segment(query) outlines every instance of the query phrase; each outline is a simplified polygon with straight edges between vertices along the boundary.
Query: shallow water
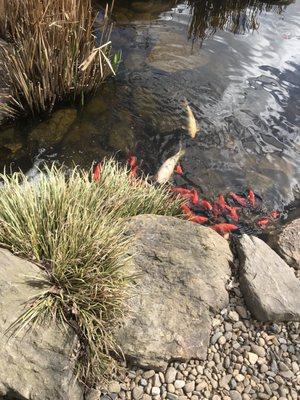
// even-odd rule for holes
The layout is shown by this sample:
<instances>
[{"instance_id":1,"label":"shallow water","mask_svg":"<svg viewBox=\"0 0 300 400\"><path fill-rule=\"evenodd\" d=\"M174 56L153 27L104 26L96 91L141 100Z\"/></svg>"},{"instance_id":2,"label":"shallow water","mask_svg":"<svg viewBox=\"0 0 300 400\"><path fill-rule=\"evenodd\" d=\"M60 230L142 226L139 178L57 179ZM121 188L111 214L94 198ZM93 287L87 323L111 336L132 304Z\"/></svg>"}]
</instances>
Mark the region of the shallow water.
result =
<instances>
[{"instance_id":1,"label":"shallow water","mask_svg":"<svg viewBox=\"0 0 300 400\"><path fill-rule=\"evenodd\" d=\"M108 82L97 96L86 103L84 107L77 110L62 111L41 125L38 121L22 121L10 127L3 127L0 132L0 151L1 167L20 168L32 175L40 162L57 160L71 165L75 163L85 167L107 155L116 154L121 160L126 159L129 153L137 153L145 172L152 174L164 160L178 150L180 141L187 151L182 161L184 176L176 179L178 184L187 184L196 187L208 198L220 192L241 191L250 186L261 196L267 208L282 208L299 196L300 146L299 123L300 117L300 0L293 3L251 0L235 1L202 1L194 2L164 1L132 2L118 0L114 16L116 23L113 38L114 48L123 50L123 60L116 78ZM199 135L193 141L186 132L186 112L182 102L188 100L200 127Z\"/></svg>"}]
</instances>

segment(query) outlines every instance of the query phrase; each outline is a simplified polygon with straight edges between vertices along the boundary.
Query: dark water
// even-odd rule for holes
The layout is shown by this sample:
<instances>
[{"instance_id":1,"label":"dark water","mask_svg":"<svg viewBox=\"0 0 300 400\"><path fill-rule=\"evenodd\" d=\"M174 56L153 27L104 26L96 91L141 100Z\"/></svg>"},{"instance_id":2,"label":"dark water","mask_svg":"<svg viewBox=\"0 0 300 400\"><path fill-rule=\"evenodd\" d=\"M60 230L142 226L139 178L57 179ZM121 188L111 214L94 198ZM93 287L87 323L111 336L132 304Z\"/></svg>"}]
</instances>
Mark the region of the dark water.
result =
<instances>
[{"instance_id":1,"label":"dark water","mask_svg":"<svg viewBox=\"0 0 300 400\"><path fill-rule=\"evenodd\" d=\"M21 168L30 174L35 174L35 168L40 162L57 160L71 165L75 163L85 167L107 155L116 154L122 161L132 152L137 154L146 173L153 173L164 160L178 150L180 139L187 150L182 163L185 174L176 183L193 185L210 198L220 192L240 191L250 186L260 195L268 208L282 208L299 197L300 101L300 2L243 0L235 1L158 1L136 2L118 0L116 4L114 17L116 24L112 39L116 49L122 48L123 60L116 78L105 84L102 91L81 109L60 111L49 120L40 124L36 121L22 121L10 127L4 127L0 132L0 167ZM197 139L191 139L183 127L186 123L186 113L182 103L184 99L188 100L201 129Z\"/></svg>"}]
</instances>

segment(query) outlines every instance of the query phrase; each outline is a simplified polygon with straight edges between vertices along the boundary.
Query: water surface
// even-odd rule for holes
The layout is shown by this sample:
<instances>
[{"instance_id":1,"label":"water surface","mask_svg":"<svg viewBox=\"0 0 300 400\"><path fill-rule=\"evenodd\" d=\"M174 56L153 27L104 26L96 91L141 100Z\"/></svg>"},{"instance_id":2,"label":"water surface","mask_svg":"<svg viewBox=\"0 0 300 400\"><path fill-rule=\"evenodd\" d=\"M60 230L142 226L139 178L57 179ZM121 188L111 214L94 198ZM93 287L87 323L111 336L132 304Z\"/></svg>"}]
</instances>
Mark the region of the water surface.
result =
<instances>
[{"instance_id":1,"label":"water surface","mask_svg":"<svg viewBox=\"0 0 300 400\"><path fill-rule=\"evenodd\" d=\"M136 2L118 0L114 15L115 27L112 39L115 48L123 50L123 60L116 77L103 86L102 90L82 108L61 111L46 122L22 121L0 131L1 167L20 168L32 174L41 161L59 161L70 165L77 164L87 167L107 155L116 154L120 160L125 160L129 153L137 153L145 172L152 174L165 159L177 151L180 143L187 149L182 162L184 176L176 179L178 184L185 184L196 187L208 198L222 192L241 191L250 186L260 195L269 208L282 208L299 196L300 56L300 0L292 2L245 0L241 1L158 1ZM182 103L184 99L188 101L198 121L200 132L196 139L191 139L184 128L186 124L186 110ZM101 2L95 2L98 8Z\"/></svg>"}]
</instances>

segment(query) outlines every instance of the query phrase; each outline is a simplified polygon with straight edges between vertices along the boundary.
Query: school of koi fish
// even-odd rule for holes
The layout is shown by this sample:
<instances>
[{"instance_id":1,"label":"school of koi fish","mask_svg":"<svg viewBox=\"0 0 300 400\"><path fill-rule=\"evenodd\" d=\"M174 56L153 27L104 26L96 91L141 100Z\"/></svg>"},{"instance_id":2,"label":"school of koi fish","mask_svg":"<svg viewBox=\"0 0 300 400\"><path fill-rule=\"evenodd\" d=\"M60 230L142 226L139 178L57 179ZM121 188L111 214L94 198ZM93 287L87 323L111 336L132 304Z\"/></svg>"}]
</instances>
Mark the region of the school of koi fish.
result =
<instances>
[{"instance_id":1,"label":"school of koi fish","mask_svg":"<svg viewBox=\"0 0 300 400\"><path fill-rule=\"evenodd\" d=\"M250 187L246 193L240 194L230 192L224 196L223 194L219 194L217 198L213 200L209 200L205 198L200 198L196 189L192 188L191 189L183 187L170 186L169 190L176 196L180 196L187 201L181 207L182 212L187 220L200 224L204 224L214 230L228 240L230 232L234 232L238 233L241 227L241 218L244 210L256 213L260 209L261 199ZM183 152L181 149L176 155L165 161L154 178L154 182L160 184L168 182L173 174L183 175L183 169L178 160ZM260 230L265 230L272 221L274 221L280 217L280 212L275 210L264 216L257 216L255 223ZM137 156L133 155L128 158L127 163L129 167L129 176L133 178L138 178L138 161ZM101 177L101 162L94 167L93 178L94 181L99 181Z\"/></svg>"}]
</instances>

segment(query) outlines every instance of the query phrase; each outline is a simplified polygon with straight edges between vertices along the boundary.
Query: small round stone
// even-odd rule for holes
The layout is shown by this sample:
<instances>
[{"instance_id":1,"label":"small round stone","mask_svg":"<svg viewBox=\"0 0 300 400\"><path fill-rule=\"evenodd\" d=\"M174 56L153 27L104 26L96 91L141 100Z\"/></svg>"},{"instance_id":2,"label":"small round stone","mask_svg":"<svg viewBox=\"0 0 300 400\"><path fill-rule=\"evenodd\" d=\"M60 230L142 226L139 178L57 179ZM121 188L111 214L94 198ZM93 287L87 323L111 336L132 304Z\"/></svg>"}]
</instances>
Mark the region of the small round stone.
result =
<instances>
[{"instance_id":1,"label":"small round stone","mask_svg":"<svg viewBox=\"0 0 300 400\"><path fill-rule=\"evenodd\" d=\"M240 393L239 392L235 390L231 390L230 392L230 396L231 400L242 400L242 397Z\"/></svg>"},{"instance_id":2,"label":"small round stone","mask_svg":"<svg viewBox=\"0 0 300 400\"><path fill-rule=\"evenodd\" d=\"M151 392L151 393L153 396L157 396L160 395L160 388L158 387L154 387L156 386L152 387Z\"/></svg>"},{"instance_id":3,"label":"small round stone","mask_svg":"<svg viewBox=\"0 0 300 400\"><path fill-rule=\"evenodd\" d=\"M182 389L185 385L185 381L183 380L175 380L174 385L175 389Z\"/></svg>"},{"instance_id":4,"label":"small round stone","mask_svg":"<svg viewBox=\"0 0 300 400\"><path fill-rule=\"evenodd\" d=\"M121 390L121 388L119 382L115 381L114 381L110 383L108 387L108 391L111 393L115 393L118 394Z\"/></svg>"}]
</instances>

